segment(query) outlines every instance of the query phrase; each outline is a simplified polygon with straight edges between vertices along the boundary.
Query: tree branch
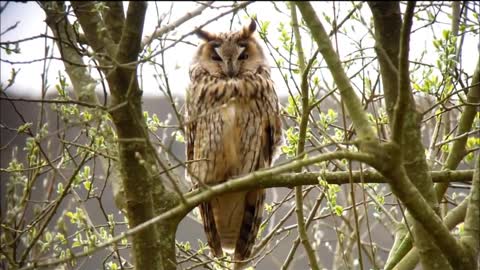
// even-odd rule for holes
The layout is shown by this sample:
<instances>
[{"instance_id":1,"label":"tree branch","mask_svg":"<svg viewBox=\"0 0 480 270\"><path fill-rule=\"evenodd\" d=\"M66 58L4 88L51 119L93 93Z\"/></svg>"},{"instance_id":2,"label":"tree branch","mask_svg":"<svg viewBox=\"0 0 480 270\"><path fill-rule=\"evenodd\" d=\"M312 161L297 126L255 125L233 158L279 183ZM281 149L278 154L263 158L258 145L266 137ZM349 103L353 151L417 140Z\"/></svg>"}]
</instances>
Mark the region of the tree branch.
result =
<instances>
[{"instance_id":1,"label":"tree branch","mask_svg":"<svg viewBox=\"0 0 480 270\"><path fill-rule=\"evenodd\" d=\"M98 58L103 65L105 59L102 57L107 56L111 59L114 54L115 50L115 46L112 39L109 34L99 13L95 11L95 7L96 3L91 1L72 1L71 3L74 12L85 34L88 43L93 49L100 57Z\"/></svg>"},{"instance_id":2,"label":"tree branch","mask_svg":"<svg viewBox=\"0 0 480 270\"><path fill-rule=\"evenodd\" d=\"M393 192L404 204L415 220L421 225L424 232L428 234L432 240L451 265L456 267L456 269L463 270L472 269L468 261L465 261L465 251L460 243L454 236L450 234L449 230L443 223L441 219L421 194L418 189L414 187L409 179L404 167L399 165L398 149L393 148L385 148L390 158L384 162L388 164L397 164L397 165L375 166L386 178L390 180L390 184Z\"/></svg>"},{"instance_id":3,"label":"tree branch","mask_svg":"<svg viewBox=\"0 0 480 270\"><path fill-rule=\"evenodd\" d=\"M298 185L314 185L318 183L318 179L320 178L326 181L330 184L335 184L340 185L349 184L349 172L303 172L301 173L288 173L272 176L270 181L264 183L263 187L287 187L292 188ZM435 182L440 183L463 182L470 182L473 176L474 170L463 170L451 171L447 170L445 171L431 171L432 179ZM388 183L388 180L378 172L371 170L366 170L362 171L352 171L352 179L353 183L362 183L361 178L363 177L365 183Z\"/></svg>"},{"instance_id":4,"label":"tree branch","mask_svg":"<svg viewBox=\"0 0 480 270\"><path fill-rule=\"evenodd\" d=\"M370 141L371 140L375 140L376 137L372 127L370 124L359 99L355 93L346 74L342 67L341 61L333 48L327 33L309 2L295 2L302 14L303 18L311 32L314 39L327 64L336 84L344 101L360 140Z\"/></svg>"},{"instance_id":5,"label":"tree branch","mask_svg":"<svg viewBox=\"0 0 480 270\"><path fill-rule=\"evenodd\" d=\"M385 103L388 115L390 119L393 119L393 113L397 97L398 77L398 62L399 48L400 32L402 25L399 2L389 1L369 1L368 4L371 10L373 17L375 32L375 49L381 69L380 70L383 86L383 91L385 94Z\"/></svg>"},{"instance_id":6,"label":"tree branch","mask_svg":"<svg viewBox=\"0 0 480 270\"><path fill-rule=\"evenodd\" d=\"M480 249L480 155L477 151L476 160L475 171L472 180L472 185L468 202L467 210L466 214L464 227L465 233L461 237L461 241L466 251L466 259L470 260L471 269L478 269L477 260Z\"/></svg>"},{"instance_id":7,"label":"tree branch","mask_svg":"<svg viewBox=\"0 0 480 270\"><path fill-rule=\"evenodd\" d=\"M401 135L402 163L411 182L434 209L438 209L438 202L433 189L433 185L425 155L425 151L422 141L422 135L420 127L421 116L416 112L415 105L409 84L408 65L408 50L404 50L400 55L400 45L408 47L408 40L401 41L401 31L404 27L401 18L399 2L373 2L369 3L373 16L375 29L375 47L379 63L387 112L391 123L395 123L395 110L403 116ZM441 256L438 248L433 245L433 241L424 230L422 225L413 219L407 211L405 226L413 226L412 231L415 236L415 243L421 254L424 268L428 269L428 265L448 265L447 261ZM402 63L404 72L402 76L405 83L400 91L399 66L400 59L404 59ZM403 241L399 253L408 249L404 246L407 242ZM404 95L402 101L405 105L398 106L400 95ZM393 256L398 256L397 252L391 254ZM391 129L395 130L392 124Z\"/></svg>"},{"instance_id":8,"label":"tree branch","mask_svg":"<svg viewBox=\"0 0 480 270\"><path fill-rule=\"evenodd\" d=\"M402 26L400 42L399 63L398 96L394 112L393 123L392 140L401 146L403 144L403 136L405 111L412 106L407 106L411 103L410 96L409 58L409 52L410 34L415 6L415 1L409 1L404 15L404 21ZM399 149L402 150L402 147Z\"/></svg>"},{"instance_id":9,"label":"tree branch","mask_svg":"<svg viewBox=\"0 0 480 270\"><path fill-rule=\"evenodd\" d=\"M55 2L40 2L46 14L46 23L52 31L56 39L56 44L61 54L62 58L68 61L64 61L66 71L70 78L72 83L75 95L80 102L84 101L93 104L99 104L95 91L97 84L95 80L90 75L79 52L78 44L76 36L73 32L73 28L67 19L65 12L65 6ZM74 65L68 63L78 63L81 65Z\"/></svg>"},{"instance_id":10,"label":"tree branch","mask_svg":"<svg viewBox=\"0 0 480 270\"><path fill-rule=\"evenodd\" d=\"M129 3L125 25L123 28L122 34L115 59L121 64L132 62L136 61L140 52L141 48L140 46L146 10L147 8L147 3L143 1L134 1Z\"/></svg>"},{"instance_id":11,"label":"tree branch","mask_svg":"<svg viewBox=\"0 0 480 270\"><path fill-rule=\"evenodd\" d=\"M290 3L291 14L292 20L292 30L294 34L295 42L295 47L297 51L298 63L301 73L305 68L305 57L301 40L301 37L299 29L299 25L297 15L296 7L295 3L291 2Z\"/></svg>"},{"instance_id":12,"label":"tree branch","mask_svg":"<svg viewBox=\"0 0 480 270\"><path fill-rule=\"evenodd\" d=\"M316 53L312 58L306 67L305 64L305 60L301 43L301 36L298 27L298 23L296 13L296 7L291 1L292 25L296 42L296 47L299 59L300 69L302 75L301 88L302 111L299 129L299 138L297 148L297 158L301 158L305 156L304 150L305 146L310 111L309 100L308 77L310 69L315 59ZM295 210L298 227L297 227L300 240L306 251L311 269L318 270L320 269L315 252L309 240L305 224L303 209L303 188L301 185L295 187L295 198L296 208ZM300 172L302 168L300 168L296 171Z\"/></svg>"},{"instance_id":13,"label":"tree branch","mask_svg":"<svg viewBox=\"0 0 480 270\"><path fill-rule=\"evenodd\" d=\"M452 145L445 164L444 169L448 169L452 170L456 169L458 165L464 157L466 143L469 136L460 137L464 134L467 133L472 129L472 125L475 118L477 114L478 106L465 106L464 110L460 118L457 131L454 137L458 137L459 139L454 141ZM467 103L480 103L480 55L477 61L476 68L474 72L472 81L467 96ZM435 186L435 187L438 198L442 198L448 187L448 185L443 184L439 184Z\"/></svg>"},{"instance_id":14,"label":"tree branch","mask_svg":"<svg viewBox=\"0 0 480 270\"><path fill-rule=\"evenodd\" d=\"M154 32L150 35L146 36L142 39L141 48L145 48L144 47L149 45L153 40L162 36L167 33L172 31L187 21L199 15L213 3L215 1L209 1L205 3L203 3L196 9L190 12L188 12L181 17L179 18L175 21L168 24L160 28L156 28Z\"/></svg>"},{"instance_id":15,"label":"tree branch","mask_svg":"<svg viewBox=\"0 0 480 270\"><path fill-rule=\"evenodd\" d=\"M406 235L401 244L393 256L389 257L389 261L385 265L385 270L390 270L396 267L399 269L414 269L418 262L420 258L419 252L417 248L412 246L412 239L410 234ZM468 196L456 207L450 211L448 213L445 217L443 222L448 229L452 230L455 226L464 221L467 207L468 203ZM471 169L472 177L474 171ZM433 177L434 173L432 171L432 178L436 179Z\"/></svg>"},{"instance_id":16,"label":"tree branch","mask_svg":"<svg viewBox=\"0 0 480 270\"><path fill-rule=\"evenodd\" d=\"M178 196L165 188L166 182L160 174L160 167L157 161L157 154L150 141L146 124L143 116L141 94L137 77L138 59L147 3L143 2L130 2L128 8L125 22L114 60L116 66L106 76L113 99L113 107L126 102L124 106L119 107L115 110L110 111L116 128L119 141L118 145L123 184L125 195L128 221L131 229L176 205ZM153 226L147 227L132 238L135 262L137 269L176 269L175 241L174 237L178 220L172 219L165 222L160 222Z\"/></svg>"},{"instance_id":17,"label":"tree branch","mask_svg":"<svg viewBox=\"0 0 480 270\"><path fill-rule=\"evenodd\" d=\"M123 3L119 1L106 1L105 4L107 8L102 9L102 13L105 23L107 29L114 43L118 44L120 41L122 31L124 26L125 20L124 12Z\"/></svg>"}]
</instances>

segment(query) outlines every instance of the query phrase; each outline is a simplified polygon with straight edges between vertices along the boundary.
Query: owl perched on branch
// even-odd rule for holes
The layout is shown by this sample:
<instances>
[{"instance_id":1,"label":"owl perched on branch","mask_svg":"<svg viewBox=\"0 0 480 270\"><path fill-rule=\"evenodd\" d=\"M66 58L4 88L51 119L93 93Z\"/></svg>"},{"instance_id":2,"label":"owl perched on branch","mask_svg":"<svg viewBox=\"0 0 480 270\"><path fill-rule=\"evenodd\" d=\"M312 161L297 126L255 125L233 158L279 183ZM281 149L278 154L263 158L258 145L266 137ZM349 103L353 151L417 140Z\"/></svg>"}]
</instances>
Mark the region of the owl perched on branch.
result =
<instances>
[{"instance_id":1,"label":"owl perched on branch","mask_svg":"<svg viewBox=\"0 0 480 270\"><path fill-rule=\"evenodd\" d=\"M270 167L278 155L278 151L282 141L281 122L278 101L273 82L270 76L270 69L260 45L254 37L256 25L254 20L238 32L212 33L199 29L196 34L204 41L199 47L190 68L191 83L188 90L186 107L187 175L197 187L214 185L259 169ZM261 223L265 189L229 193L215 197L210 201L202 203L199 207L209 245L214 256L222 256L222 250L233 255L235 262L249 258Z\"/></svg>"}]
</instances>

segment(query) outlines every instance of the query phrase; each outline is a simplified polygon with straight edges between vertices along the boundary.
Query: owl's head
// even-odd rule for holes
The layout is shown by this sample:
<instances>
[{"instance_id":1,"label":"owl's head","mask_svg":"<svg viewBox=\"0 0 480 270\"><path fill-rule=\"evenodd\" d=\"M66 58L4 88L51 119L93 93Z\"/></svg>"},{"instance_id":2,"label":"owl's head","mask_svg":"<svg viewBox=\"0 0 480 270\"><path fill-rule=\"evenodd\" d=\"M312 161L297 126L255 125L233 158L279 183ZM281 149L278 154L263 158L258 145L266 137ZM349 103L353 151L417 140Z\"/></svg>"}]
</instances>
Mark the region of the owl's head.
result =
<instances>
[{"instance_id":1,"label":"owl's head","mask_svg":"<svg viewBox=\"0 0 480 270\"><path fill-rule=\"evenodd\" d=\"M228 79L238 77L246 73L256 73L259 67L268 69L267 62L260 46L253 35L255 31L256 27L255 21L252 19L249 25L243 27L240 31L223 33L211 33L201 29L197 29L196 33L204 42L200 46L195 57L193 64L199 65L212 76Z\"/></svg>"}]
</instances>

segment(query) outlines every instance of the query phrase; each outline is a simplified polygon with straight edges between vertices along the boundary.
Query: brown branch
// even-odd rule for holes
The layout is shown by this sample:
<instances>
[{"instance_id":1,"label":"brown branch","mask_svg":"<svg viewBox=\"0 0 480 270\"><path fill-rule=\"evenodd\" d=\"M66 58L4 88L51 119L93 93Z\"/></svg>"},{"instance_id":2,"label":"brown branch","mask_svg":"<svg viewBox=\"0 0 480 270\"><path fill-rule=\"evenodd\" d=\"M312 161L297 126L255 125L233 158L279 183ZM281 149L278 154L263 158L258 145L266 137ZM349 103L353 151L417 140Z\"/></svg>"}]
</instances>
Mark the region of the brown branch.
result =
<instances>
[{"instance_id":1,"label":"brown branch","mask_svg":"<svg viewBox=\"0 0 480 270\"><path fill-rule=\"evenodd\" d=\"M139 86L137 76L138 58L141 50L140 46L147 4L146 2L129 2L125 23L114 60L116 66L106 77L116 109L110 111L117 131L119 146L120 165L122 169L122 176L129 226L132 228L144 223L156 216L163 213L178 203L178 195L165 188L167 181L159 172L161 171L160 165L157 161L157 154L148 136L148 130L143 115L141 90ZM174 236L179 220L175 219L170 219L145 228L132 238L134 256L137 269L176 269L175 242Z\"/></svg>"},{"instance_id":2,"label":"brown branch","mask_svg":"<svg viewBox=\"0 0 480 270\"><path fill-rule=\"evenodd\" d=\"M187 21L199 15L215 1L209 1L205 3L203 3L196 9L190 12L187 12L186 14L179 18L175 21L168 24L160 28L155 29L154 33L150 35L146 36L142 39L141 48L145 48L144 47L149 45L153 40L162 36L167 33L172 31Z\"/></svg>"},{"instance_id":3,"label":"brown branch","mask_svg":"<svg viewBox=\"0 0 480 270\"><path fill-rule=\"evenodd\" d=\"M404 15L404 21L402 26L400 42L399 63L398 98L395 107L393 122L392 141L396 142L397 144L402 145L403 139L404 122L406 110L412 106L408 106L411 102L409 92L410 94L409 61L408 62L409 55L410 33L412 25L412 21L415 7L415 1L409 1Z\"/></svg>"},{"instance_id":4,"label":"brown branch","mask_svg":"<svg viewBox=\"0 0 480 270\"><path fill-rule=\"evenodd\" d=\"M420 128L421 115L417 113L409 84L408 71L404 67L408 65L408 50L404 50L400 56L400 44L405 47L409 43L404 39L402 44L401 37L402 22L399 2L377 2L371 1L369 5L373 15L375 30L375 47L380 67L387 112L390 119L390 123L394 123L395 109L401 110L403 119L402 127L400 131L403 135L399 138L402 142L402 163L411 182L434 209L438 209L438 201L435 194L425 155L425 151L422 141L422 134ZM421 224L415 221L407 212L405 224L413 225L412 230L415 236L416 246L421 250L423 266L434 264L449 264L438 254L442 253L433 244L432 240L424 230ZM405 81L402 89L400 92L399 72L399 60L402 56L404 61L402 63L404 72L402 75ZM406 242L404 240L398 250L405 253L410 247L405 246ZM400 95L404 95L403 106L394 106L399 103ZM398 251L394 251L390 256L398 256Z\"/></svg>"},{"instance_id":5,"label":"brown branch","mask_svg":"<svg viewBox=\"0 0 480 270\"><path fill-rule=\"evenodd\" d=\"M375 50L378 57L383 85L383 90L385 94L385 103L388 116L393 120L393 112L396 101L398 90L398 61L400 32L402 23L400 13L400 6L398 2L390 1L369 1L368 4L372 12L375 31Z\"/></svg>"},{"instance_id":6,"label":"brown branch","mask_svg":"<svg viewBox=\"0 0 480 270\"><path fill-rule=\"evenodd\" d=\"M327 64L336 84L344 101L360 140L367 141L375 140L376 136L369 122L366 114L359 99L355 93L349 80L343 68L340 60L334 49L324 28L313 8L309 2L297 2L296 4L302 14L303 18L311 32L316 43Z\"/></svg>"},{"instance_id":7,"label":"brown branch","mask_svg":"<svg viewBox=\"0 0 480 270\"><path fill-rule=\"evenodd\" d=\"M377 164L371 164L389 180L391 188L396 197L400 199L404 204L413 218L422 226L422 233L429 237L451 265L456 267L456 269L463 270L472 269L470 264L464 260L465 256L465 250L458 240L450 233L448 228L443 224L442 220L437 214L417 188L414 188L410 180L404 167L400 165L401 161L399 153L399 147L394 144L388 144L383 146L383 150L387 155L383 157L382 162ZM434 258L437 260L440 258ZM429 267L428 263L426 266Z\"/></svg>"},{"instance_id":8,"label":"brown branch","mask_svg":"<svg viewBox=\"0 0 480 270\"><path fill-rule=\"evenodd\" d=\"M140 44L143 31L144 20L147 7L147 3L143 1L135 1L129 3L125 25L122 32L122 36L120 41L118 47L117 53L115 59L121 64L136 61L139 53L141 49Z\"/></svg>"},{"instance_id":9,"label":"brown branch","mask_svg":"<svg viewBox=\"0 0 480 270\"><path fill-rule=\"evenodd\" d=\"M108 109L107 108L101 105L97 104L92 104L92 103L73 100L58 100L38 99L31 99L19 98L1 97L0 95L0 100L8 100L18 102L38 103L55 104L66 104L77 105L86 107L91 108L95 108L97 109L106 111Z\"/></svg>"},{"instance_id":10,"label":"brown branch","mask_svg":"<svg viewBox=\"0 0 480 270\"><path fill-rule=\"evenodd\" d=\"M309 116L311 110L309 106L309 98L308 75L316 57L317 53L312 57L307 66L305 66L305 57L303 52L296 11L296 5L291 2L292 24L295 37L300 69L302 75L301 88L301 97L302 107L301 118L299 128L299 136L297 148L297 158L301 158L305 156L304 150L306 139ZM306 228L303 211L303 189L301 185L295 187L295 199L296 207L295 211L297 220L299 238L307 254L309 262L310 268L314 270L320 269L319 263L317 259L316 254L309 240ZM297 172L300 172L302 168L298 168Z\"/></svg>"},{"instance_id":11,"label":"brown branch","mask_svg":"<svg viewBox=\"0 0 480 270\"><path fill-rule=\"evenodd\" d=\"M385 266L385 270L391 270L395 266L399 269L414 269L418 262L420 258L418 250L416 247L412 247L411 235L406 235L401 248L406 250L398 250L393 257L389 260ZM468 203L468 196L455 208L448 212L444 219L444 224L451 230L460 223L464 221L465 216ZM472 177L473 175L473 169L472 171Z\"/></svg>"},{"instance_id":12,"label":"brown branch","mask_svg":"<svg viewBox=\"0 0 480 270\"><path fill-rule=\"evenodd\" d=\"M478 107L474 106L466 106L460 118L457 131L454 137L458 137L459 139L454 141L452 145L445 164L444 169L448 169L452 170L456 168L463 158L465 151L465 147L468 137L468 136L460 137L464 134L467 133L472 129L472 125L475 118L477 114ZM472 86L469 90L467 96L467 102L472 103L480 103L480 56L479 56L476 67L471 84ZM438 198L442 198L448 187L449 186L444 184L440 184L435 186L436 192Z\"/></svg>"}]
</instances>

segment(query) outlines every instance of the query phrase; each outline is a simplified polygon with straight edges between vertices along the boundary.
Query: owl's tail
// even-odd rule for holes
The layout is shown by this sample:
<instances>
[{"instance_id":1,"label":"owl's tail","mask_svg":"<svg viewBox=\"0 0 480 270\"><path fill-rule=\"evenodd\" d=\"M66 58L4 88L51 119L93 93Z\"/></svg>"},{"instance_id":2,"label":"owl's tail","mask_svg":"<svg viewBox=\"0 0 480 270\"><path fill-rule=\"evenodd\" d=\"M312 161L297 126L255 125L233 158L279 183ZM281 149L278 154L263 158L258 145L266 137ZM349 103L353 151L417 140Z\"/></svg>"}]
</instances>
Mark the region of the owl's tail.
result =
<instances>
[{"instance_id":1,"label":"owl's tail","mask_svg":"<svg viewBox=\"0 0 480 270\"><path fill-rule=\"evenodd\" d=\"M265 197L265 190L261 189L248 192L246 196L243 220L241 225L239 237L236 244L234 259L236 261L241 261L246 259L250 257L252 250L262 219L263 208L263 204ZM247 264L245 263L238 262L234 264L234 269L242 269Z\"/></svg>"}]
</instances>

